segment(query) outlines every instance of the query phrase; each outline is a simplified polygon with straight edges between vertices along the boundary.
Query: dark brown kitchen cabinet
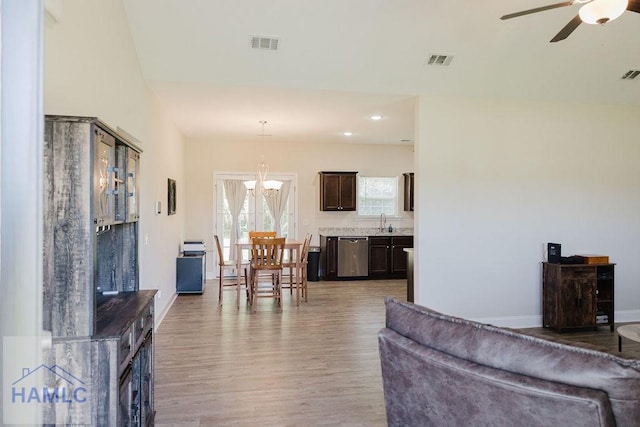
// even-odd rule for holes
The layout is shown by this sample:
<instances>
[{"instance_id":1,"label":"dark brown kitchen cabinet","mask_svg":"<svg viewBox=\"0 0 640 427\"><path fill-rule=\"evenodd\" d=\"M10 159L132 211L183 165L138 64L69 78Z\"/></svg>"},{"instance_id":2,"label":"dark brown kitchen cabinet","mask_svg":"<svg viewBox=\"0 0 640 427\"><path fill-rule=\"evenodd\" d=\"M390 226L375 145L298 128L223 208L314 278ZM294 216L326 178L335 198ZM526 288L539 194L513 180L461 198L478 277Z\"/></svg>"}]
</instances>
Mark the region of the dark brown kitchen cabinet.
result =
<instances>
[{"instance_id":1,"label":"dark brown kitchen cabinet","mask_svg":"<svg viewBox=\"0 0 640 427\"><path fill-rule=\"evenodd\" d=\"M408 266L407 261L407 254L403 249L413 247L413 236L373 236L369 238L369 278L406 278Z\"/></svg>"},{"instance_id":2,"label":"dark brown kitchen cabinet","mask_svg":"<svg viewBox=\"0 0 640 427\"><path fill-rule=\"evenodd\" d=\"M319 172L320 180L320 210L325 211L355 211L357 195L356 190L356 178L357 172L323 172Z\"/></svg>"},{"instance_id":3,"label":"dark brown kitchen cabinet","mask_svg":"<svg viewBox=\"0 0 640 427\"><path fill-rule=\"evenodd\" d=\"M369 242L369 275L371 276L388 275L391 269L391 237L370 237Z\"/></svg>"},{"instance_id":4,"label":"dark brown kitchen cabinet","mask_svg":"<svg viewBox=\"0 0 640 427\"><path fill-rule=\"evenodd\" d=\"M392 257L391 274L401 276L401 278L406 278L408 267L408 261L407 252L404 251L405 248L413 248L413 236L397 236L392 238Z\"/></svg>"},{"instance_id":5,"label":"dark brown kitchen cabinet","mask_svg":"<svg viewBox=\"0 0 640 427\"><path fill-rule=\"evenodd\" d=\"M404 211L414 211L414 173L404 173Z\"/></svg>"},{"instance_id":6,"label":"dark brown kitchen cabinet","mask_svg":"<svg viewBox=\"0 0 640 427\"><path fill-rule=\"evenodd\" d=\"M600 264L596 265L582 264L561 264L543 263L543 326L555 329L559 332L569 329L596 327L606 323L613 332L614 322L613 285L613 264Z\"/></svg>"},{"instance_id":7,"label":"dark brown kitchen cabinet","mask_svg":"<svg viewBox=\"0 0 640 427\"><path fill-rule=\"evenodd\" d=\"M338 237L334 237L320 236L320 277L324 280L337 280L338 268Z\"/></svg>"}]
</instances>

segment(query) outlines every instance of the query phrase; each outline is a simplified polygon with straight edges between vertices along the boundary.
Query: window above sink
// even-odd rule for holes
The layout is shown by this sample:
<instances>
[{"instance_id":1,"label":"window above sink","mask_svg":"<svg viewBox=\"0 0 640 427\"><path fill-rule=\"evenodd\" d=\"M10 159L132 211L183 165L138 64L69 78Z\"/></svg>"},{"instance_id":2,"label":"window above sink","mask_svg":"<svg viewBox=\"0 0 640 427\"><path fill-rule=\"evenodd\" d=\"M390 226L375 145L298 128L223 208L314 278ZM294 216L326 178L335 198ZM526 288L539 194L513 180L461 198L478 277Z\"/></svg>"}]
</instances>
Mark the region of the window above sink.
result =
<instances>
[{"instance_id":1,"label":"window above sink","mask_svg":"<svg viewBox=\"0 0 640 427\"><path fill-rule=\"evenodd\" d=\"M357 209L358 217L371 218L378 217L382 214L388 217L396 217L398 214L398 177L358 176L357 181Z\"/></svg>"}]
</instances>

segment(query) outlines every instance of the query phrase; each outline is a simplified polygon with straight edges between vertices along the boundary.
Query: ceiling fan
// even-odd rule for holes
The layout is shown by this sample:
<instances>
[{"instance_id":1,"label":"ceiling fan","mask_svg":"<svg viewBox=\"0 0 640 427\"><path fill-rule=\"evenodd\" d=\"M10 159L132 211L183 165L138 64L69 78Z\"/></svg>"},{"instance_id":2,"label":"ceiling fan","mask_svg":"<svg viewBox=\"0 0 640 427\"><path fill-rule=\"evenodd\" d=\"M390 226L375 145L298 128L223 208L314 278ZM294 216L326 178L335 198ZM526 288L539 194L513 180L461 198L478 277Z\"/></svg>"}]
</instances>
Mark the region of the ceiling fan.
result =
<instances>
[{"instance_id":1,"label":"ceiling fan","mask_svg":"<svg viewBox=\"0 0 640 427\"><path fill-rule=\"evenodd\" d=\"M576 16L549 41L551 42L557 42L565 39L583 22L590 24L604 24L617 18L626 10L640 13L640 0L572 0L513 13L502 16L500 19L505 20L548 10L577 4L581 4L578 15Z\"/></svg>"}]
</instances>

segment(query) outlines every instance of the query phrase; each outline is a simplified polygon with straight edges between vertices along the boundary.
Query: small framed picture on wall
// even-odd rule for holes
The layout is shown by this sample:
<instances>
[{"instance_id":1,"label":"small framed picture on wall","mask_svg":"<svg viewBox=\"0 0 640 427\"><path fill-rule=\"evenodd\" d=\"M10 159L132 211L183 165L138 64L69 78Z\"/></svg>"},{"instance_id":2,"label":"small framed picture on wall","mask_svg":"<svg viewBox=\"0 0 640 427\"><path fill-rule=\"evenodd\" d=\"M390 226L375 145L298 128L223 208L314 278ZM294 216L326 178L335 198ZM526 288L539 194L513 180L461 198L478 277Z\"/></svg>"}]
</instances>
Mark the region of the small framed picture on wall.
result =
<instances>
[{"instance_id":1,"label":"small framed picture on wall","mask_svg":"<svg viewBox=\"0 0 640 427\"><path fill-rule=\"evenodd\" d=\"M176 181L173 179L168 178L168 183L168 215L172 215L176 213Z\"/></svg>"}]
</instances>

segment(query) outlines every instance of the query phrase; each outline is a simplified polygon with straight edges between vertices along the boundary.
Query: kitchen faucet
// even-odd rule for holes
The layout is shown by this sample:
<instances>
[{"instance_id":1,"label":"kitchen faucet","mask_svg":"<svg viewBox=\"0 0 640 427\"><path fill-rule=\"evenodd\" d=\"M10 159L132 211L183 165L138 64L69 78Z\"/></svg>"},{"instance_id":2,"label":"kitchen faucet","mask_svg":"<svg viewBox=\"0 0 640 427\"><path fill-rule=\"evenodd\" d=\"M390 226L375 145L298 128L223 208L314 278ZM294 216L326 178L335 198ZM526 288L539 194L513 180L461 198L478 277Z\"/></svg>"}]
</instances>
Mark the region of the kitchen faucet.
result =
<instances>
[{"instance_id":1,"label":"kitchen faucet","mask_svg":"<svg viewBox=\"0 0 640 427\"><path fill-rule=\"evenodd\" d=\"M380 230L381 232L385 230L386 226L386 216L383 211L383 213L380 214Z\"/></svg>"}]
</instances>

